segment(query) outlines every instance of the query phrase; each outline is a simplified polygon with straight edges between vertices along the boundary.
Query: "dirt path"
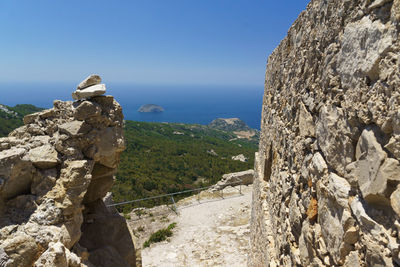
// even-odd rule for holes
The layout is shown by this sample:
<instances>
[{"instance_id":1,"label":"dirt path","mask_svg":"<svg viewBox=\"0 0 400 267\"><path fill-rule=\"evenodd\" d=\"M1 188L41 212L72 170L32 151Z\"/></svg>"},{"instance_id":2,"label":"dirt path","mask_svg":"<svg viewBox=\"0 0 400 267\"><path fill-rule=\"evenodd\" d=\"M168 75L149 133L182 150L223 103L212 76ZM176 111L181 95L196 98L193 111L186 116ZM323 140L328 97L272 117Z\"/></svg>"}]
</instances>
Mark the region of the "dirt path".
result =
<instances>
[{"instance_id":1,"label":"dirt path","mask_svg":"<svg viewBox=\"0 0 400 267\"><path fill-rule=\"evenodd\" d=\"M213 266L224 266L237 267L246 266L248 249L251 196L252 186L242 186L243 195L238 195L236 189L232 188L223 190L226 197L222 200L213 198L203 199L199 205L195 197L190 198L178 205L179 215L175 219L177 226L174 230L174 233L170 240L151 245L149 248L142 250L142 256L143 266L150 267Z\"/></svg>"}]
</instances>

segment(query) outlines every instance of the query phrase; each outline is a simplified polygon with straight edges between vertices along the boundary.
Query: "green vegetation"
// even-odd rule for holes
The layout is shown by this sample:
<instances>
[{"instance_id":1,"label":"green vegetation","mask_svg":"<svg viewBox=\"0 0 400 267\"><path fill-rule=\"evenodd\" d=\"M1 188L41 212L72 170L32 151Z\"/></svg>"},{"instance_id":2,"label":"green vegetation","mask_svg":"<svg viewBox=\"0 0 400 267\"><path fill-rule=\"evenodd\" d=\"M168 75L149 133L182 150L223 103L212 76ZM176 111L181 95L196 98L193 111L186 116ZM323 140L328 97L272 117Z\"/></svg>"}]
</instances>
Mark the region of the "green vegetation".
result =
<instances>
[{"instance_id":1,"label":"green vegetation","mask_svg":"<svg viewBox=\"0 0 400 267\"><path fill-rule=\"evenodd\" d=\"M157 231L158 232L153 233L148 240L144 242L143 247L146 248L150 246L150 244L160 242L166 240L167 238L172 236L172 228L173 230L176 226L176 223L171 223L168 227Z\"/></svg>"},{"instance_id":2,"label":"green vegetation","mask_svg":"<svg viewBox=\"0 0 400 267\"><path fill-rule=\"evenodd\" d=\"M132 217L128 214L124 213L123 215L125 219L130 220L131 218Z\"/></svg>"},{"instance_id":3,"label":"green vegetation","mask_svg":"<svg viewBox=\"0 0 400 267\"><path fill-rule=\"evenodd\" d=\"M4 137L8 135L11 131L23 125L23 117L26 115L43 110L42 108L39 108L32 105L25 104L21 104L13 107L6 106L4 105L0 105L0 137Z\"/></svg>"},{"instance_id":4,"label":"green vegetation","mask_svg":"<svg viewBox=\"0 0 400 267\"><path fill-rule=\"evenodd\" d=\"M203 125L199 125L168 123L155 123L126 121L125 129L126 149L122 156L117 175L117 179L112 190L115 203L119 202L170 193L211 185L220 180L223 174L250 169L254 163L254 153L257 149L257 142L243 139L228 141L237 137L232 133L212 129ZM166 203L170 204L171 198L166 198L138 203L138 206L144 206L148 207ZM231 157L242 153L250 160L247 162L233 161ZM118 206L121 212L129 212L135 206L131 205ZM177 195L177 199L190 195ZM217 156L209 151L214 150Z\"/></svg>"},{"instance_id":5,"label":"green vegetation","mask_svg":"<svg viewBox=\"0 0 400 267\"><path fill-rule=\"evenodd\" d=\"M121 162L117 174L117 179L112 190L115 202L131 200L192 189L210 185L220 180L223 174L249 169L253 167L254 153L257 149L257 140L238 139L235 134L203 125L170 123L154 123L130 121L126 121L125 128L126 149L121 156ZM23 124L22 120L25 115L42 110L32 105L18 105L11 107L0 105L0 137L5 136L10 132ZM170 197L137 203L136 207L149 207L162 204L171 204L171 198ZM248 162L233 161L231 157L242 153L249 158ZM118 206L119 211L127 214L135 207L133 204ZM190 194L176 196L175 200L189 196Z\"/></svg>"}]
</instances>

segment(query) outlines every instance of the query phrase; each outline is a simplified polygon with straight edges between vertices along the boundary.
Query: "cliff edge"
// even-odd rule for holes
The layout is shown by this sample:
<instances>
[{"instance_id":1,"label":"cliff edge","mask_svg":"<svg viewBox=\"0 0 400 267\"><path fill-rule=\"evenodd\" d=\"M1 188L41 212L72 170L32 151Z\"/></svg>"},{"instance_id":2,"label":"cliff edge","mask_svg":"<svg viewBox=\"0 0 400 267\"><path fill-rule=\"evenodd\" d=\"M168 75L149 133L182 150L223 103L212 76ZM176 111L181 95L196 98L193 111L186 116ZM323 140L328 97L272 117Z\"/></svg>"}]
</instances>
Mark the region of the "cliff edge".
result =
<instances>
[{"instance_id":1,"label":"cliff edge","mask_svg":"<svg viewBox=\"0 0 400 267\"><path fill-rule=\"evenodd\" d=\"M10 133L8 137L0 138L0 266L135 266L135 252L131 233L123 217L107 209L102 199L112 186L115 172L119 162L120 154L125 148L122 128L123 124L122 107L110 96L94 96L89 99L72 102L54 101L54 108L29 115L24 118L24 125Z\"/></svg>"},{"instance_id":2,"label":"cliff edge","mask_svg":"<svg viewBox=\"0 0 400 267\"><path fill-rule=\"evenodd\" d=\"M399 63L400 47L400 0L388 0L336 1L312 0L290 29L287 36L269 57L267 69L263 102L260 147L256 156L251 225L251 251L248 262L248 266L399 266L400 196L400 67Z\"/></svg>"}]
</instances>

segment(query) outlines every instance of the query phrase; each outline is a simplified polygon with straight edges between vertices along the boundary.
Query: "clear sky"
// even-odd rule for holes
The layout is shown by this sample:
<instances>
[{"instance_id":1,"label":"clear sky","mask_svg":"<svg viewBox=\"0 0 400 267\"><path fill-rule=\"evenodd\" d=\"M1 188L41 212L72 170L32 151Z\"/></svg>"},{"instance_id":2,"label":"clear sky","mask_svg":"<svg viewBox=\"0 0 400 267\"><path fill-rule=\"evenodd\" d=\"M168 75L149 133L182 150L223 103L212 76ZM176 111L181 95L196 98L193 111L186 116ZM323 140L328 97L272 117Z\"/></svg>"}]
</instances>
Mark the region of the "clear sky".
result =
<instances>
[{"instance_id":1,"label":"clear sky","mask_svg":"<svg viewBox=\"0 0 400 267\"><path fill-rule=\"evenodd\" d=\"M0 82L78 82L90 73L98 73L107 81L152 84L176 84L263 85L266 60L268 56L285 36L288 29L307 4L309 0L288 0L284 1L262 0L114 0L64 0L0 0Z\"/></svg>"}]
</instances>

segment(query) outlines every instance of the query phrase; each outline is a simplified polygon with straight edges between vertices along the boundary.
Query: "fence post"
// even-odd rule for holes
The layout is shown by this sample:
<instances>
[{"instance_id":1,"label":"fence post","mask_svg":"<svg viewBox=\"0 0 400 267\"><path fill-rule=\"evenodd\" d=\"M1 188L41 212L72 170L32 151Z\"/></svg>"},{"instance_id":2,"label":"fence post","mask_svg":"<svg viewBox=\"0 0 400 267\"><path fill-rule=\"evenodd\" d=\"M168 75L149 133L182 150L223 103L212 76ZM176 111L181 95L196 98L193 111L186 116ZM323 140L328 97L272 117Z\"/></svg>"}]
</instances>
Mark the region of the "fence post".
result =
<instances>
[{"instance_id":1,"label":"fence post","mask_svg":"<svg viewBox=\"0 0 400 267\"><path fill-rule=\"evenodd\" d=\"M173 209L172 209L178 216L178 211L173 197L172 195L171 198L173 205Z\"/></svg>"},{"instance_id":2,"label":"fence post","mask_svg":"<svg viewBox=\"0 0 400 267\"><path fill-rule=\"evenodd\" d=\"M200 201L200 193L201 191L199 189L197 199L199 203Z\"/></svg>"},{"instance_id":3,"label":"fence post","mask_svg":"<svg viewBox=\"0 0 400 267\"><path fill-rule=\"evenodd\" d=\"M224 198L223 195L223 187L221 190L221 198L223 199Z\"/></svg>"}]
</instances>

